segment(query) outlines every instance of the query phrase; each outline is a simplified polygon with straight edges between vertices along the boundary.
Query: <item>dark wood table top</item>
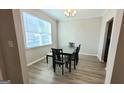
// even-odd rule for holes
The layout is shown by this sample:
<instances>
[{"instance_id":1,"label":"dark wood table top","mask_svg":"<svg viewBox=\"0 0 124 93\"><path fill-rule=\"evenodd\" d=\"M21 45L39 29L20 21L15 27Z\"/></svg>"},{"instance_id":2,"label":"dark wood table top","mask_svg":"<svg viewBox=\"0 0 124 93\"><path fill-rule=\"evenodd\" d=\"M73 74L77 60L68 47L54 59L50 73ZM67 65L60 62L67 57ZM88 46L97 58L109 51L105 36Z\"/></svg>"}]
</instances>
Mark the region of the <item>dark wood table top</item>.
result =
<instances>
[{"instance_id":1,"label":"dark wood table top","mask_svg":"<svg viewBox=\"0 0 124 93\"><path fill-rule=\"evenodd\" d=\"M73 53L75 49L75 47L70 47L66 46L68 47L61 47L59 48L63 49L63 53L65 54L69 54L69 55L73 54Z\"/></svg>"},{"instance_id":2,"label":"dark wood table top","mask_svg":"<svg viewBox=\"0 0 124 93\"><path fill-rule=\"evenodd\" d=\"M59 49L63 49L63 53L61 54L68 55L72 55L74 51L76 48L77 47L72 47L67 46L63 47L59 47ZM49 52L51 53L47 53L47 55L52 55L52 51Z\"/></svg>"}]
</instances>

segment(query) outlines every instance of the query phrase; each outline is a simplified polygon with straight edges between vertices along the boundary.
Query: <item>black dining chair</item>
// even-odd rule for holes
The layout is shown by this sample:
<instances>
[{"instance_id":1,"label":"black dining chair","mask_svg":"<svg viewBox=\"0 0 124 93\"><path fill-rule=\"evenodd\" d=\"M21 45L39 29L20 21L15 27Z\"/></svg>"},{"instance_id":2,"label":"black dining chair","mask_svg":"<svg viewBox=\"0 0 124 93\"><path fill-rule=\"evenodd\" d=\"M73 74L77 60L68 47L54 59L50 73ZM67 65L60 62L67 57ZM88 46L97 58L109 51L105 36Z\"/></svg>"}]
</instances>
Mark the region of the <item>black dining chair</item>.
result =
<instances>
[{"instance_id":1,"label":"black dining chair","mask_svg":"<svg viewBox=\"0 0 124 93\"><path fill-rule=\"evenodd\" d=\"M77 47L74 51L72 55L71 56L71 62L74 62L74 69L76 69L77 61L78 61L78 57L79 47ZM67 55L66 60L68 60L69 59ZM68 63L66 63L67 68L68 67Z\"/></svg>"},{"instance_id":2,"label":"black dining chair","mask_svg":"<svg viewBox=\"0 0 124 93\"><path fill-rule=\"evenodd\" d=\"M62 49L58 49L52 48L53 58L53 68L55 73L56 71L56 65L59 65L60 68L62 65L62 76L64 73L64 65L66 62L64 60L62 52L63 54L63 50Z\"/></svg>"},{"instance_id":3,"label":"black dining chair","mask_svg":"<svg viewBox=\"0 0 124 93\"><path fill-rule=\"evenodd\" d=\"M81 45L81 44L77 47L75 48L77 49L75 49L71 58L71 61L75 62L74 63L74 69L76 69L76 65L78 64L79 60L79 53Z\"/></svg>"},{"instance_id":4,"label":"black dining chair","mask_svg":"<svg viewBox=\"0 0 124 93\"><path fill-rule=\"evenodd\" d=\"M77 47L73 53L72 58L71 56L71 61L75 62L74 63L74 69L76 69L76 66L78 62L79 57L78 59L79 49L79 47Z\"/></svg>"},{"instance_id":5,"label":"black dining chair","mask_svg":"<svg viewBox=\"0 0 124 93\"><path fill-rule=\"evenodd\" d=\"M76 65L77 63L78 65L79 59L79 54L81 46L81 44L79 44L78 49L77 61Z\"/></svg>"},{"instance_id":6,"label":"black dining chair","mask_svg":"<svg viewBox=\"0 0 124 93\"><path fill-rule=\"evenodd\" d=\"M79 46L79 50L80 52L81 45L80 43L79 45L78 48Z\"/></svg>"},{"instance_id":7,"label":"black dining chair","mask_svg":"<svg viewBox=\"0 0 124 93\"><path fill-rule=\"evenodd\" d=\"M81 44L79 44L79 46L77 48L77 59L76 66L78 64L79 60L79 51L80 53Z\"/></svg>"}]
</instances>

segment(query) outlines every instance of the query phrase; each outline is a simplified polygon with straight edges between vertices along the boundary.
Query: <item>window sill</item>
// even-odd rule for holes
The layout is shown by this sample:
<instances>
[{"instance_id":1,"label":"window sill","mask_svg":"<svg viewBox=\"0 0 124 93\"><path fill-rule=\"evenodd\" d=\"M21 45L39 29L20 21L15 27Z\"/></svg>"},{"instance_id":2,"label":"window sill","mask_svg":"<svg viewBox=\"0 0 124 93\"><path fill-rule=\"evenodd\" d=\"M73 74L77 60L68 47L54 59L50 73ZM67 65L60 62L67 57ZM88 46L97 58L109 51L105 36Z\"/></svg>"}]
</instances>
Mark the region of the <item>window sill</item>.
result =
<instances>
[{"instance_id":1,"label":"window sill","mask_svg":"<svg viewBox=\"0 0 124 93\"><path fill-rule=\"evenodd\" d=\"M40 46L29 48L25 48L25 50L30 50L35 49L42 48L50 46L54 45L53 44L49 44L47 45Z\"/></svg>"}]
</instances>

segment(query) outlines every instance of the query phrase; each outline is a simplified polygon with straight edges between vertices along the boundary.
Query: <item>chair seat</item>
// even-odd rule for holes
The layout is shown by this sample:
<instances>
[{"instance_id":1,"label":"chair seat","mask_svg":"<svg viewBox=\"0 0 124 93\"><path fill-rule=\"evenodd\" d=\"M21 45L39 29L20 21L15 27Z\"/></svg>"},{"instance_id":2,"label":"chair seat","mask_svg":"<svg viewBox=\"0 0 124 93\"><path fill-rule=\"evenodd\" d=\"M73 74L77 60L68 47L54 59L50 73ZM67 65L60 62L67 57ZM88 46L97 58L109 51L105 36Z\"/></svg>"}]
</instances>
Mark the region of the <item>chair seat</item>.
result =
<instances>
[{"instance_id":1,"label":"chair seat","mask_svg":"<svg viewBox=\"0 0 124 93\"><path fill-rule=\"evenodd\" d=\"M47 56L53 56L52 52L48 52L50 53L47 53Z\"/></svg>"}]
</instances>

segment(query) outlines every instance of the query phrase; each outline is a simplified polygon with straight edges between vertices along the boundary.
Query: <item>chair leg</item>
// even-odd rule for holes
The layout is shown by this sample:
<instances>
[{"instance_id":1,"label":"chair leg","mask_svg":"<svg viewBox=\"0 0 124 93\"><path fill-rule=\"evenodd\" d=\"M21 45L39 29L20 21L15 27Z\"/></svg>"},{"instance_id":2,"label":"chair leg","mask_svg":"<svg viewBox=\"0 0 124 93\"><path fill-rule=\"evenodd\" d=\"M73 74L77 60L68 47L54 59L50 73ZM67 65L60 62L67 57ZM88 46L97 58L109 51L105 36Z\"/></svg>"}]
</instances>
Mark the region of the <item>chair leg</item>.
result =
<instances>
[{"instance_id":1,"label":"chair leg","mask_svg":"<svg viewBox=\"0 0 124 93\"><path fill-rule=\"evenodd\" d=\"M56 65L55 62L53 68L54 66L54 72L56 72Z\"/></svg>"},{"instance_id":2,"label":"chair leg","mask_svg":"<svg viewBox=\"0 0 124 93\"><path fill-rule=\"evenodd\" d=\"M62 65L62 75L64 75L64 65Z\"/></svg>"},{"instance_id":3,"label":"chair leg","mask_svg":"<svg viewBox=\"0 0 124 93\"><path fill-rule=\"evenodd\" d=\"M69 72L71 72L71 58L69 61Z\"/></svg>"},{"instance_id":4,"label":"chair leg","mask_svg":"<svg viewBox=\"0 0 124 93\"><path fill-rule=\"evenodd\" d=\"M68 70L68 62L66 62L65 66Z\"/></svg>"},{"instance_id":5,"label":"chair leg","mask_svg":"<svg viewBox=\"0 0 124 93\"><path fill-rule=\"evenodd\" d=\"M74 69L76 69L76 61L74 59Z\"/></svg>"},{"instance_id":6,"label":"chair leg","mask_svg":"<svg viewBox=\"0 0 124 93\"><path fill-rule=\"evenodd\" d=\"M76 64L77 66L79 59L79 55L77 57Z\"/></svg>"}]
</instances>

